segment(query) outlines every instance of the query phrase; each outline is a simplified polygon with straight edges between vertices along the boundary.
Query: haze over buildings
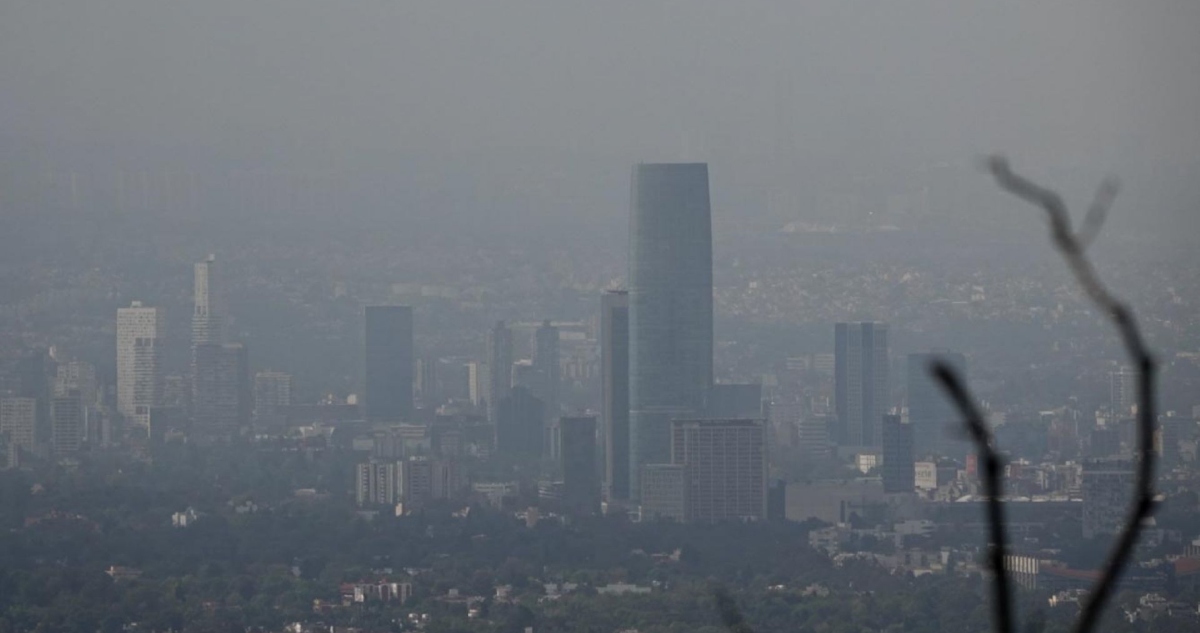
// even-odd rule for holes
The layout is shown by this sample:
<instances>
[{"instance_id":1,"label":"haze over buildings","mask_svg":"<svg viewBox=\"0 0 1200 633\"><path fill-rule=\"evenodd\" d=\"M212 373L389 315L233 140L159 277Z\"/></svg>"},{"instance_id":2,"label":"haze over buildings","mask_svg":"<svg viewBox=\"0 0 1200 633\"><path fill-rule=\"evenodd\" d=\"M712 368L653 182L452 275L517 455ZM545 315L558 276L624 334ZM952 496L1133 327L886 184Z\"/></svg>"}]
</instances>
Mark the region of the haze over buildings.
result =
<instances>
[{"instance_id":1,"label":"haze over buildings","mask_svg":"<svg viewBox=\"0 0 1200 633\"><path fill-rule=\"evenodd\" d=\"M365 362L364 379L365 415L368 420L397 422L406 420L412 415L415 359L413 337L413 322L412 309L407 306L367 306L364 311L364 354Z\"/></svg>"}]
</instances>

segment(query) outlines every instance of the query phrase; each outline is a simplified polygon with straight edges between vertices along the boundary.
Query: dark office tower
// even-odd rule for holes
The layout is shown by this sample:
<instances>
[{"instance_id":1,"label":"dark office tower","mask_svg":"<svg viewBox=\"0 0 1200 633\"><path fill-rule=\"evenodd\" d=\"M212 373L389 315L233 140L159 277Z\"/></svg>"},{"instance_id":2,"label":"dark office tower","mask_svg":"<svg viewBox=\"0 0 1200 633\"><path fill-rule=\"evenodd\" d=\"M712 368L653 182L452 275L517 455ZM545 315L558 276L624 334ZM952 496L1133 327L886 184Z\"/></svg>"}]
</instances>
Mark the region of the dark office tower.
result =
<instances>
[{"instance_id":1,"label":"dark office tower","mask_svg":"<svg viewBox=\"0 0 1200 633\"><path fill-rule=\"evenodd\" d=\"M883 489L884 493L904 493L913 492L915 488L915 463L913 445L914 438L912 425L903 421L900 415L882 415L883 468L882 477Z\"/></svg>"},{"instance_id":2,"label":"dark office tower","mask_svg":"<svg viewBox=\"0 0 1200 633\"><path fill-rule=\"evenodd\" d=\"M600 484L596 460L596 417L587 417L562 417L559 421L559 431L558 436L560 444L558 452L562 463L563 475L563 506L572 514L598 514L600 507Z\"/></svg>"},{"instance_id":3,"label":"dark office tower","mask_svg":"<svg viewBox=\"0 0 1200 633\"><path fill-rule=\"evenodd\" d=\"M835 324L835 404L839 428L838 444L847 447L879 447L881 439L878 427L883 414L887 411L888 387L888 332L886 324L873 322L854 322Z\"/></svg>"},{"instance_id":4,"label":"dark office tower","mask_svg":"<svg viewBox=\"0 0 1200 633\"><path fill-rule=\"evenodd\" d=\"M248 355L246 347L239 343L229 344L201 344L193 348L194 384L192 397L193 407L193 431L197 436L214 439L228 439L237 435L248 425L252 406L251 378L248 373Z\"/></svg>"},{"instance_id":5,"label":"dark office tower","mask_svg":"<svg viewBox=\"0 0 1200 633\"><path fill-rule=\"evenodd\" d=\"M630 372L630 492L640 492L639 471L645 464L670 463L671 419L702 415L713 379L712 239L707 165L702 163L685 164L642 164L634 167L631 199L629 292Z\"/></svg>"},{"instance_id":6,"label":"dark office tower","mask_svg":"<svg viewBox=\"0 0 1200 633\"><path fill-rule=\"evenodd\" d=\"M605 448L605 484L610 499L625 500L630 498L629 477L630 473L629 452L630 435L629 430L629 312L628 292L621 290L605 292L601 301L601 327L602 399L601 408Z\"/></svg>"},{"instance_id":7,"label":"dark office tower","mask_svg":"<svg viewBox=\"0 0 1200 633\"><path fill-rule=\"evenodd\" d=\"M548 424L552 424L559 414L559 399L560 373L559 350L559 329L546 320L535 332L535 347L533 357L533 367L540 375L542 383L539 396L545 402Z\"/></svg>"},{"instance_id":8,"label":"dark office tower","mask_svg":"<svg viewBox=\"0 0 1200 633\"><path fill-rule=\"evenodd\" d=\"M960 353L948 351L935 351L926 353L908 354L906 372L908 419L913 428L915 454L922 459L932 454L958 458L964 457L969 446L966 442L955 440L955 430L961 427L956 409L943 390L930 373L930 365L935 360L944 361L965 376L967 369L965 357Z\"/></svg>"},{"instance_id":9,"label":"dark office tower","mask_svg":"<svg viewBox=\"0 0 1200 633\"><path fill-rule=\"evenodd\" d=\"M412 308L407 306L367 306L365 310L365 367L364 416L368 421L396 422L410 419L413 410L414 356Z\"/></svg>"},{"instance_id":10,"label":"dark office tower","mask_svg":"<svg viewBox=\"0 0 1200 633\"><path fill-rule=\"evenodd\" d=\"M513 339L512 332L503 321L498 321L488 333L487 342L487 358L489 372L488 389L486 396L487 402L488 418L493 424L497 423L498 406L500 401L506 397L512 386L511 377L511 370L513 362Z\"/></svg>"},{"instance_id":11,"label":"dark office tower","mask_svg":"<svg viewBox=\"0 0 1200 633\"><path fill-rule=\"evenodd\" d=\"M496 404L495 441L497 453L508 456L529 459L540 459L542 454L543 438L544 403L524 387L519 386L509 390L508 394Z\"/></svg>"}]
</instances>

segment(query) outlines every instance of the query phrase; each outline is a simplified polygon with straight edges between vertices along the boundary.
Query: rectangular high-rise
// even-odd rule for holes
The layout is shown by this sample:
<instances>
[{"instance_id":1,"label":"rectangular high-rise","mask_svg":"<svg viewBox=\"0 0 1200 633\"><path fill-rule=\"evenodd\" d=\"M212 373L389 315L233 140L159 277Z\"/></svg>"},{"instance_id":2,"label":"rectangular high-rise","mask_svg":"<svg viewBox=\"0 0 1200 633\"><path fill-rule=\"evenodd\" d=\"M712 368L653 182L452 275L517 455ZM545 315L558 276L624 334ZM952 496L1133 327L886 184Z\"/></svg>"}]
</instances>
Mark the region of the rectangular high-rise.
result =
<instances>
[{"instance_id":1,"label":"rectangular high-rise","mask_svg":"<svg viewBox=\"0 0 1200 633\"><path fill-rule=\"evenodd\" d=\"M914 430L912 424L904 422L900 415L884 415L882 422L882 451L883 457L882 478L883 492L888 493L910 493L915 491L915 462L913 446Z\"/></svg>"},{"instance_id":2,"label":"rectangular high-rise","mask_svg":"<svg viewBox=\"0 0 1200 633\"><path fill-rule=\"evenodd\" d=\"M536 460L541 458L544 441L544 403L522 385L509 390L508 394L497 403L495 430L495 445L497 453L505 456Z\"/></svg>"},{"instance_id":3,"label":"rectangular high-rise","mask_svg":"<svg viewBox=\"0 0 1200 633\"><path fill-rule=\"evenodd\" d=\"M513 361L513 337L511 329L502 321L497 321L488 333L487 340L488 388L486 395L488 418L494 425L497 421L498 403L505 398L512 386L511 372Z\"/></svg>"},{"instance_id":4,"label":"rectangular high-rise","mask_svg":"<svg viewBox=\"0 0 1200 633\"><path fill-rule=\"evenodd\" d=\"M713 522L729 520L764 520L766 516L766 433L763 421L747 419L702 419L698 420L676 420L672 422L671 463L683 467L686 522Z\"/></svg>"},{"instance_id":5,"label":"rectangular high-rise","mask_svg":"<svg viewBox=\"0 0 1200 633\"><path fill-rule=\"evenodd\" d=\"M210 254L205 260L194 264L194 309L192 321L192 345L211 344L220 344L225 342L225 329L226 325L223 299L217 274L215 255Z\"/></svg>"},{"instance_id":6,"label":"rectangular high-rise","mask_svg":"<svg viewBox=\"0 0 1200 633\"><path fill-rule=\"evenodd\" d=\"M36 417L37 399L30 397L9 396L0 398L0 435L6 435L8 446L14 446L25 452L34 452L36 443Z\"/></svg>"},{"instance_id":7,"label":"rectangular high-rise","mask_svg":"<svg viewBox=\"0 0 1200 633\"><path fill-rule=\"evenodd\" d=\"M398 472L401 467L401 463L371 460L367 463L361 463L356 466L356 501L359 506L386 505L395 505L400 497L400 477Z\"/></svg>"},{"instance_id":8,"label":"rectangular high-rise","mask_svg":"<svg viewBox=\"0 0 1200 633\"><path fill-rule=\"evenodd\" d=\"M534 393L545 402L547 421L549 425L559 416L559 393L561 376L559 344L560 335L559 328L552 325L551 321L547 320L535 331L535 343L532 361L533 367L538 373L542 383L539 390Z\"/></svg>"},{"instance_id":9,"label":"rectangular high-rise","mask_svg":"<svg viewBox=\"0 0 1200 633\"><path fill-rule=\"evenodd\" d=\"M143 427L149 427L149 409L158 405L162 387L161 358L165 335L165 314L161 308L148 307L135 300L129 307L117 309L117 408L126 418Z\"/></svg>"},{"instance_id":10,"label":"rectangular high-rise","mask_svg":"<svg viewBox=\"0 0 1200 633\"><path fill-rule=\"evenodd\" d=\"M229 439L238 435L248 426L252 404L251 381L248 370L248 350L243 344L218 344L206 343L193 347L193 362L194 374L192 399L193 407L193 431L196 436L212 439Z\"/></svg>"},{"instance_id":11,"label":"rectangular high-rise","mask_svg":"<svg viewBox=\"0 0 1200 633\"><path fill-rule=\"evenodd\" d=\"M411 306L367 306L365 310L365 326L364 347L365 369L364 414L367 419L373 421L397 422L411 418L413 407L414 361L413 318Z\"/></svg>"},{"instance_id":12,"label":"rectangular high-rise","mask_svg":"<svg viewBox=\"0 0 1200 633\"><path fill-rule=\"evenodd\" d=\"M55 396L51 401L51 449L52 455L56 460L72 456L78 452L84 435L84 420L79 391L72 391L66 394Z\"/></svg>"},{"instance_id":13,"label":"rectangular high-rise","mask_svg":"<svg viewBox=\"0 0 1200 633\"><path fill-rule=\"evenodd\" d=\"M879 447L881 443L879 427L883 415L888 409L888 329L886 324L874 322L852 322L835 324L835 403L839 431L838 444L844 447Z\"/></svg>"},{"instance_id":14,"label":"rectangular high-rise","mask_svg":"<svg viewBox=\"0 0 1200 633\"><path fill-rule=\"evenodd\" d=\"M630 442L629 415L629 309L628 292L621 290L606 291L601 299L601 326L600 337L602 376L602 394L601 411L604 437L605 473L605 487L610 499L627 500L631 495L629 486L630 468L629 456Z\"/></svg>"},{"instance_id":15,"label":"rectangular high-rise","mask_svg":"<svg viewBox=\"0 0 1200 633\"><path fill-rule=\"evenodd\" d=\"M630 491L640 493L639 470L647 464L670 463L672 419L698 416L705 410L707 395L713 381L713 311L711 214L707 165L702 163L680 164L638 164L632 172L629 279L629 313Z\"/></svg>"},{"instance_id":16,"label":"rectangular high-rise","mask_svg":"<svg viewBox=\"0 0 1200 633\"><path fill-rule=\"evenodd\" d=\"M1127 365L1123 365L1116 370L1109 373L1110 386L1110 409L1113 415L1119 417L1127 417L1133 414L1136 403L1135 390L1136 374L1133 368Z\"/></svg>"},{"instance_id":17,"label":"rectangular high-rise","mask_svg":"<svg viewBox=\"0 0 1200 633\"><path fill-rule=\"evenodd\" d=\"M570 513L582 515L597 514L600 509L600 483L596 461L596 418L589 416L563 417L558 421L559 429L558 437L560 445L557 453L561 459L563 474L563 505Z\"/></svg>"},{"instance_id":18,"label":"rectangular high-rise","mask_svg":"<svg viewBox=\"0 0 1200 633\"><path fill-rule=\"evenodd\" d=\"M1133 496L1135 476L1135 465L1131 460L1111 459L1084 461L1082 469L1082 536L1089 539L1102 534L1117 534L1122 528Z\"/></svg>"},{"instance_id":19,"label":"rectangular high-rise","mask_svg":"<svg viewBox=\"0 0 1200 633\"><path fill-rule=\"evenodd\" d=\"M944 361L965 377L967 368L965 357L960 353L945 351L936 351L925 353L914 353L907 356L906 375L908 418L913 430L915 455L922 458L934 455L963 458L970 446L964 441L955 442L953 429L960 425L957 410L944 391L930 374L930 366L934 359Z\"/></svg>"}]
</instances>

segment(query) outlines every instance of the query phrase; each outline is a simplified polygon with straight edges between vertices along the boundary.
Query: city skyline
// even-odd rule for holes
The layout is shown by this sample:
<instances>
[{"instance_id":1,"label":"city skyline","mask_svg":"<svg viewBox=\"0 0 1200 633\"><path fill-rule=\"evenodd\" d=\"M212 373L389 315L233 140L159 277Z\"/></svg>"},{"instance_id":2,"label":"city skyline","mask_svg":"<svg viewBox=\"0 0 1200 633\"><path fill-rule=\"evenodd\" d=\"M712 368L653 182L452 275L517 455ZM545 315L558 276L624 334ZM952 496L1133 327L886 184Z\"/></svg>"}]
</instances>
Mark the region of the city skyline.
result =
<instances>
[{"instance_id":1,"label":"city skyline","mask_svg":"<svg viewBox=\"0 0 1200 633\"><path fill-rule=\"evenodd\" d=\"M110 2L9 2L0 14L0 448L0 632L500 633L863 632L1183 633L1200 629L1200 132L1200 3L1078 0L1050 3L839 2L505 3Z\"/></svg>"}]
</instances>

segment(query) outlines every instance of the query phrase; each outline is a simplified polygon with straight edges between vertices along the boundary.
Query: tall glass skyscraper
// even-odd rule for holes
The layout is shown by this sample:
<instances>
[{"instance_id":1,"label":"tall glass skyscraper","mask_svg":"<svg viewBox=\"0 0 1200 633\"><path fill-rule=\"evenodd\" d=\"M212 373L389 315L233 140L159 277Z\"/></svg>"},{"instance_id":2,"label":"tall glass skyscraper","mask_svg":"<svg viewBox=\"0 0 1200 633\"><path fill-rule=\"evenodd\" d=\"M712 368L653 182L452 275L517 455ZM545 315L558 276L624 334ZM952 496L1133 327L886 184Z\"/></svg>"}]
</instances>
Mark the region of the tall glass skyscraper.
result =
<instances>
[{"instance_id":1,"label":"tall glass skyscraper","mask_svg":"<svg viewBox=\"0 0 1200 633\"><path fill-rule=\"evenodd\" d=\"M850 448L881 447L881 432L882 417L888 410L889 382L888 328L886 324L874 322L845 322L835 324L835 403L839 427L839 445Z\"/></svg>"},{"instance_id":2,"label":"tall glass skyscraper","mask_svg":"<svg viewBox=\"0 0 1200 633\"><path fill-rule=\"evenodd\" d=\"M631 198L629 293L630 374L630 495L640 495L640 470L646 464L670 464L671 419L698 416L705 409L707 394L713 381L712 234L707 165L702 163L682 164L640 164L634 168Z\"/></svg>"}]
</instances>

